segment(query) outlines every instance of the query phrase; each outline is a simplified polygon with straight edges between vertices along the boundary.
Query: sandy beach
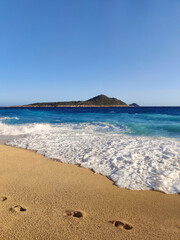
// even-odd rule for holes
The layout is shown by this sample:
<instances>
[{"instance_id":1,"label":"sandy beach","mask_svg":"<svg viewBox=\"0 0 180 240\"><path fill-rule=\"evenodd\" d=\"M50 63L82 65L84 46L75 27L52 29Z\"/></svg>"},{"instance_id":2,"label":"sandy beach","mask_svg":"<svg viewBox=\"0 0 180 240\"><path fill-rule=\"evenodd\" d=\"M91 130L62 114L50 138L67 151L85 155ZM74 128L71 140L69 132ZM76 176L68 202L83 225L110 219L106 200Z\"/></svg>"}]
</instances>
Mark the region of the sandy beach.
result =
<instances>
[{"instance_id":1,"label":"sandy beach","mask_svg":"<svg viewBox=\"0 0 180 240\"><path fill-rule=\"evenodd\" d=\"M136 191L121 189L115 186L112 181L101 175L95 174L90 170L79 167L74 165L66 164L50 160L31 151L0 145L0 233L0 239L4 240L11 239L62 239L66 240L71 239L104 239L108 240L113 239L174 239L180 239L180 195L176 194L171 195L153 191Z\"/></svg>"}]
</instances>

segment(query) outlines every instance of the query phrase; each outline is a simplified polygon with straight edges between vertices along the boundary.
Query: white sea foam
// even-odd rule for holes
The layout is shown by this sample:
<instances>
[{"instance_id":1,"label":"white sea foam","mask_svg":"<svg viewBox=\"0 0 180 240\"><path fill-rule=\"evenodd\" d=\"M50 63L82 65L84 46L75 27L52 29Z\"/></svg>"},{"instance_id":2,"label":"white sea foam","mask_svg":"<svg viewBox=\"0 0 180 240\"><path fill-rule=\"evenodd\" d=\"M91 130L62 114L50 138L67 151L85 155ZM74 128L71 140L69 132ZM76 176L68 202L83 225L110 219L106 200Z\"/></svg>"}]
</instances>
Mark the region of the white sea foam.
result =
<instances>
[{"instance_id":1,"label":"white sea foam","mask_svg":"<svg viewBox=\"0 0 180 240\"><path fill-rule=\"evenodd\" d=\"M113 180L117 186L132 189L153 189L169 193L180 193L180 141L172 139L164 138L136 137L119 133L117 135L115 127L109 124L101 123L90 124L86 123L78 124L58 124L54 125L46 124L30 124L21 126L15 125L12 126L0 123L0 134L26 134L26 136L16 138L8 142L9 145L35 150L39 153L44 155L49 158L55 158L67 163L80 164L84 167L93 169L96 172L105 175ZM127 129L122 127L122 132Z\"/></svg>"},{"instance_id":2,"label":"white sea foam","mask_svg":"<svg viewBox=\"0 0 180 240\"><path fill-rule=\"evenodd\" d=\"M19 120L19 118L17 117L0 117L0 121L5 120L9 120L14 119Z\"/></svg>"},{"instance_id":3,"label":"white sea foam","mask_svg":"<svg viewBox=\"0 0 180 240\"><path fill-rule=\"evenodd\" d=\"M41 124L33 123L35 124L18 125L10 125L0 122L0 135L21 135L28 134L33 132L44 131L48 130L48 126L50 130L51 128L49 124Z\"/></svg>"}]
</instances>

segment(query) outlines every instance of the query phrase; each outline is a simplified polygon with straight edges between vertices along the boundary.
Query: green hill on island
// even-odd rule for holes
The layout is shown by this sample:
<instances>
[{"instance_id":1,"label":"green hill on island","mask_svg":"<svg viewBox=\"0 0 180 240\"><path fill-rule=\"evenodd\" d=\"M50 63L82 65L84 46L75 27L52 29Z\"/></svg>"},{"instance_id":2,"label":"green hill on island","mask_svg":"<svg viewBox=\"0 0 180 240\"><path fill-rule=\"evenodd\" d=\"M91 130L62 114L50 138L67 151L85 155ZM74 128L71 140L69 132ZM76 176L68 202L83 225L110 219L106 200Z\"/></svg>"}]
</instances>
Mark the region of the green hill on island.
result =
<instances>
[{"instance_id":1,"label":"green hill on island","mask_svg":"<svg viewBox=\"0 0 180 240\"><path fill-rule=\"evenodd\" d=\"M99 95L95 97L85 101L77 101L59 102L47 102L30 104L21 106L22 107L87 107L85 106L94 107L102 107L115 106L120 107L127 106L125 107L129 106L129 105L122 101L115 98L111 98L104 95Z\"/></svg>"}]
</instances>

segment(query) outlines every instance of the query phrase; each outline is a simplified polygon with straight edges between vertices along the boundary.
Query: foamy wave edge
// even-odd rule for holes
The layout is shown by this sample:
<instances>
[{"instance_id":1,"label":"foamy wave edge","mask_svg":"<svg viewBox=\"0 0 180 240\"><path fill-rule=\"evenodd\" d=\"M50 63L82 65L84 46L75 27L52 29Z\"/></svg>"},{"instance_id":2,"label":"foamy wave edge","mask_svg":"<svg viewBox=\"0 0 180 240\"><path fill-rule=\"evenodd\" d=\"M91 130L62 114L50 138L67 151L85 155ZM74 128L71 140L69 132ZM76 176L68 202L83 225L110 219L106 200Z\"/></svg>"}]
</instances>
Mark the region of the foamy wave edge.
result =
<instances>
[{"instance_id":1,"label":"foamy wave edge","mask_svg":"<svg viewBox=\"0 0 180 240\"><path fill-rule=\"evenodd\" d=\"M96 172L104 175L113 180L118 187L121 187L136 190L156 190L171 194L180 192L180 142L176 140L164 138L140 137L128 136L124 134L98 133L94 127L89 124L80 125L68 124L55 125L47 124L36 124L38 123L19 126L4 125L9 127L9 134L12 134L14 130L14 135L25 134L27 135L7 142L8 145L37 151L37 153L42 154L46 157L59 160L66 163L79 164L83 167L92 169ZM3 123L0 122L0 130Z\"/></svg>"},{"instance_id":2,"label":"foamy wave edge","mask_svg":"<svg viewBox=\"0 0 180 240\"><path fill-rule=\"evenodd\" d=\"M20 125L10 125L0 122L0 135L8 135L15 136L20 135L29 134L34 132L47 130L51 128L50 124L46 124L36 123Z\"/></svg>"}]
</instances>

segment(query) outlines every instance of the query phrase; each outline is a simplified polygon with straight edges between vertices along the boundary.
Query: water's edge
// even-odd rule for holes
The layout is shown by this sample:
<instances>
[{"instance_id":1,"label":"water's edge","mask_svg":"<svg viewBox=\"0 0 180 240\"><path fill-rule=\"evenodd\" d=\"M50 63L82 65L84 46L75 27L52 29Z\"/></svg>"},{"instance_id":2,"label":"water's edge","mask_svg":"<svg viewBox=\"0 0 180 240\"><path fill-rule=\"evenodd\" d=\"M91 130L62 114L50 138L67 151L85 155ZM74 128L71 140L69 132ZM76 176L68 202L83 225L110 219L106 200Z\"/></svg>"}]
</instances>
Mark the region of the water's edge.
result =
<instances>
[{"instance_id":1,"label":"water's edge","mask_svg":"<svg viewBox=\"0 0 180 240\"><path fill-rule=\"evenodd\" d=\"M27 149L20 147L15 147L7 144L7 141L5 140L0 139L0 145L4 145L12 148L22 149L28 151L29 151L42 156L51 161L53 161L63 164L70 164L75 166L77 167L84 168L86 167L82 166L81 164L76 164L66 163L58 159L52 158L48 158L44 155L39 153L38 152L37 150L33 150ZM132 189L120 187L115 183L115 181L107 176L100 173L96 173L93 169L89 168L86 168L87 169L95 174L98 174L106 178L111 182L112 182L112 186L113 184L116 188L121 189L125 189L129 191L151 191L156 192L162 194L166 194L165 192L158 190L151 188L153 189L142 189L138 190L136 189ZM180 192L176 192L178 193L170 193L171 195L175 194L174 195L180 194Z\"/></svg>"}]
</instances>

